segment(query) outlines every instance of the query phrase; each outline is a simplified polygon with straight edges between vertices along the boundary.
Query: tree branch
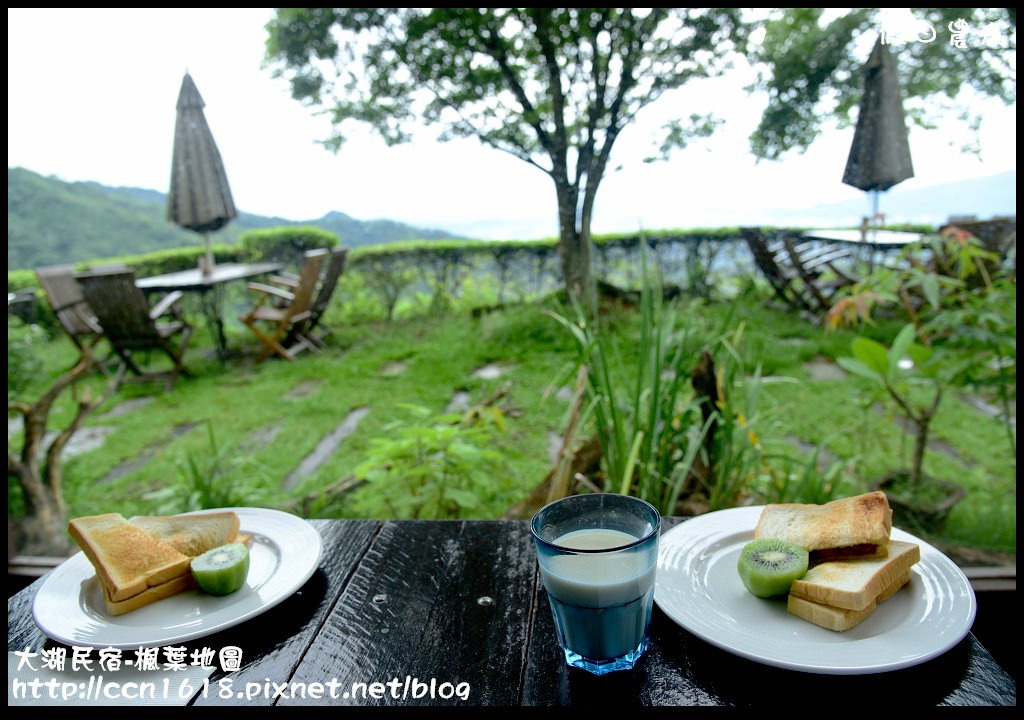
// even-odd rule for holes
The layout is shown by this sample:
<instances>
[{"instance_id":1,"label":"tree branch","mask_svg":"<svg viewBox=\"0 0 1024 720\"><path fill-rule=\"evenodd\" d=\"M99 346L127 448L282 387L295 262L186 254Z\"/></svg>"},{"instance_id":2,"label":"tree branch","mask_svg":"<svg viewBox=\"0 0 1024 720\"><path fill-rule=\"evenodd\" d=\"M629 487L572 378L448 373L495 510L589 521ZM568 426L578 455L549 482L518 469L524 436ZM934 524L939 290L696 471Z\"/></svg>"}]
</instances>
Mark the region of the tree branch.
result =
<instances>
[{"instance_id":1,"label":"tree branch","mask_svg":"<svg viewBox=\"0 0 1024 720\"><path fill-rule=\"evenodd\" d=\"M497 62L503 76L523 109L522 115L525 122L534 129L542 146L550 155L552 144L551 140L541 123L539 114L528 97L517 75L508 62L507 51L502 41L497 36L493 28L488 27L484 35L484 45L490 52L492 58Z\"/></svg>"},{"instance_id":2,"label":"tree branch","mask_svg":"<svg viewBox=\"0 0 1024 720\"><path fill-rule=\"evenodd\" d=\"M565 124L565 101L555 49L550 38L551 29L548 23L548 8L535 8L531 10L536 28L536 36L541 48L548 77L549 89L551 93L552 107L555 135L553 146L550 151L553 164L553 172L558 172L568 180L568 167L567 163L568 143ZM573 187L574 192L578 192L578 181Z\"/></svg>"}]
</instances>

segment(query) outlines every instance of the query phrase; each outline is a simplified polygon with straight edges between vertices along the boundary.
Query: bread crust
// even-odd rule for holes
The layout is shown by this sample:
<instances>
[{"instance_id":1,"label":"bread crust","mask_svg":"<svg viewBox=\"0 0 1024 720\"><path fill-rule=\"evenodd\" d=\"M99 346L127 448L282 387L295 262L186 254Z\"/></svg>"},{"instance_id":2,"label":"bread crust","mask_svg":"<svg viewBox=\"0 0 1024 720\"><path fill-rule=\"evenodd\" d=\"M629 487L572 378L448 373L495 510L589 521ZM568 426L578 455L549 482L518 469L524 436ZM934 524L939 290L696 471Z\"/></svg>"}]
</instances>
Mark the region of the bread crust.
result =
<instances>
[{"instance_id":1,"label":"bread crust","mask_svg":"<svg viewBox=\"0 0 1024 720\"><path fill-rule=\"evenodd\" d=\"M190 568L192 558L215 547L234 542L252 543L252 535L239 532L240 517L234 512L222 512L172 516L157 516L137 518L130 522L117 513L77 518L68 524L68 532L90 560L96 572L108 614L121 615L192 587L196 587Z\"/></svg>"},{"instance_id":2,"label":"bread crust","mask_svg":"<svg viewBox=\"0 0 1024 720\"><path fill-rule=\"evenodd\" d=\"M157 601L198 586L192 575L188 573L147 589L136 595L121 601L112 600L105 587L102 588L105 606L107 613L113 616L123 615Z\"/></svg>"},{"instance_id":3,"label":"bread crust","mask_svg":"<svg viewBox=\"0 0 1024 720\"><path fill-rule=\"evenodd\" d=\"M828 551L846 556L865 556L884 557L890 541L892 512L884 492L876 491L819 505L803 504L769 504L763 508L753 537L777 539L792 543L812 553L812 563L821 557L821 551Z\"/></svg>"},{"instance_id":4,"label":"bread crust","mask_svg":"<svg viewBox=\"0 0 1024 720\"><path fill-rule=\"evenodd\" d=\"M129 523L119 513L77 518L69 522L68 531L90 560L111 600L120 601L139 594L147 589L190 572L190 558Z\"/></svg>"},{"instance_id":5,"label":"bread crust","mask_svg":"<svg viewBox=\"0 0 1024 720\"><path fill-rule=\"evenodd\" d=\"M240 520L235 512L219 512L217 513L201 513L170 516L150 516L133 518L130 523L161 541L171 546L184 555L194 557L216 547L234 542L239 530Z\"/></svg>"},{"instance_id":6,"label":"bread crust","mask_svg":"<svg viewBox=\"0 0 1024 720\"><path fill-rule=\"evenodd\" d=\"M868 617L883 602L895 594L910 581L910 574L909 569L894 580L866 607L860 610L851 610L814 602L790 594L787 604L787 608L790 613L829 630L841 632L851 629Z\"/></svg>"},{"instance_id":7,"label":"bread crust","mask_svg":"<svg viewBox=\"0 0 1024 720\"><path fill-rule=\"evenodd\" d=\"M878 560L850 560L824 563L810 569L804 577L794 582L790 588L790 596L851 611L859 611L867 608L897 579L909 572L910 568L920 560L920 549L917 544L893 540L890 544L890 557Z\"/></svg>"}]
</instances>

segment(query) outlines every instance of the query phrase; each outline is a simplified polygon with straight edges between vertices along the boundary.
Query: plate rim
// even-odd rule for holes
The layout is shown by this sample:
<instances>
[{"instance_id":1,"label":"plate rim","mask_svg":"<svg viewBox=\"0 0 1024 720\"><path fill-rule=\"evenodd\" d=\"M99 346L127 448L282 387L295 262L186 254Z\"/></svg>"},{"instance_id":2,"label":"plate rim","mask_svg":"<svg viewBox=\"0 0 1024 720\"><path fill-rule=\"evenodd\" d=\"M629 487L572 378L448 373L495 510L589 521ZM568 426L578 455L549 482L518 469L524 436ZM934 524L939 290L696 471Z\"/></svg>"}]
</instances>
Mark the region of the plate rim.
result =
<instances>
[{"instance_id":1,"label":"plate rim","mask_svg":"<svg viewBox=\"0 0 1024 720\"><path fill-rule=\"evenodd\" d=\"M298 527L307 526L311 540L315 538L316 544L315 559L310 553L307 567L297 576L291 587L279 591L257 607L209 626L203 626L164 637L134 641L119 640L114 642L105 642L81 637L75 638L64 632L54 630L51 624L41 617L45 609L40 609L40 599L50 584L61 581L60 571L71 562L80 563L83 557L91 570L91 565L81 550L68 558L49 573L32 600L32 614L34 622L43 634L55 641L71 646L112 648L124 650L155 645L159 646L190 641L211 635L236 626L263 614L293 595L309 580L319 567L323 554L323 539L319 531L307 520L291 513L272 508L246 507L221 507L181 513L176 515L192 515L232 511L238 513L242 525L246 517L287 518L286 522ZM281 572L284 563L280 563L268 579ZM139 632L151 632L155 626L138 627ZM75 595L76 601L81 597L80 593Z\"/></svg>"},{"instance_id":2,"label":"plate rim","mask_svg":"<svg viewBox=\"0 0 1024 720\"><path fill-rule=\"evenodd\" d=\"M900 528L893 527L892 538L920 544L924 556L941 566L955 578L959 586L967 590L970 604L962 630L947 635L947 640L924 652L892 660L860 665L836 665L824 663L810 663L770 657L743 648L742 643L732 644L688 624L673 611L665 607L664 601L658 598L667 591L662 571L662 550L665 538L696 521L699 527L706 522L720 523L725 530L733 529L743 532L746 526L732 526L726 523L728 516L751 515L759 514L765 505L728 508L693 517L678 523L663 533L659 541L658 571L655 582L655 601L664 614L677 625L698 638L728 653L759 663L780 668L816 674L847 675L875 674L907 668L926 662L943 654L959 643L969 634L977 613L977 599L972 586L963 571L947 556L929 543ZM706 547L706 542L699 542L688 551L693 552ZM756 518L748 527L753 534ZM928 592L924 588L918 592Z\"/></svg>"}]
</instances>

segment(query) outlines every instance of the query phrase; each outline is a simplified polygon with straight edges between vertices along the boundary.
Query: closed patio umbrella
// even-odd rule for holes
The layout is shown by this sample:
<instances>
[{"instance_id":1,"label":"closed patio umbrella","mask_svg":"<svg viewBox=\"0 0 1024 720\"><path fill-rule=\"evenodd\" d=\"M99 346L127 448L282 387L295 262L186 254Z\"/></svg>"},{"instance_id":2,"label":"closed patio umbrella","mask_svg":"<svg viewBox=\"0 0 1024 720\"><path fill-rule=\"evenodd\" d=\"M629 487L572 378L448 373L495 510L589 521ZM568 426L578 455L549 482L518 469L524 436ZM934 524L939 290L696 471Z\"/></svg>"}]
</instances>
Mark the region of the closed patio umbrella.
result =
<instances>
[{"instance_id":1,"label":"closed patio umbrella","mask_svg":"<svg viewBox=\"0 0 1024 720\"><path fill-rule=\"evenodd\" d=\"M842 182L872 194L872 216L878 216L878 195L904 180L914 176L903 109L902 98L895 60L879 38L863 68L864 88L855 131Z\"/></svg>"},{"instance_id":2,"label":"closed patio umbrella","mask_svg":"<svg viewBox=\"0 0 1024 720\"><path fill-rule=\"evenodd\" d=\"M214 265L209 234L221 228L238 215L232 197L222 160L203 112L204 103L190 75L185 72L178 99L173 152L170 189L168 196L167 218L178 225L204 235L206 246L206 263L204 269L208 275Z\"/></svg>"}]
</instances>

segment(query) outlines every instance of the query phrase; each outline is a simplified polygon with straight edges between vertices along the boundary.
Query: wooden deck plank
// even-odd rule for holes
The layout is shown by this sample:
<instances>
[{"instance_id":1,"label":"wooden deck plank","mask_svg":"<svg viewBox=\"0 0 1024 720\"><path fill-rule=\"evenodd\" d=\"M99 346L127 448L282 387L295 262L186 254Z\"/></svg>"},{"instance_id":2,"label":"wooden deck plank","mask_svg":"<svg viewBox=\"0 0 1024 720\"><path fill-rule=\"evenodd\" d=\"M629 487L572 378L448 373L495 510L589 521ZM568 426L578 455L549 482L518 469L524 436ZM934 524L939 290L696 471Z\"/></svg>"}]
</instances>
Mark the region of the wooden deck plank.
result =
<instances>
[{"instance_id":1,"label":"wooden deck plank","mask_svg":"<svg viewBox=\"0 0 1024 720\"><path fill-rule=\"evenodd\" d=\"M535 559L527 523L519 521L473 522L406 522L385 524L294 675L295 682L313 682L335 677L345 684L403 681L407 676L420 682L469 683L469 704L517 705L534 597ZM339 704L465 704L458 698L392 698L390 692L383 697L351 697L338 700Z\"/></svg>"},{"instance_id":2,"label":"wooden deck plank","mask_svg":"<svg viewBox=\"0 0 1024 720\"><path fill-rule=\"evenodd\" d=\"M207 697L196 696L194 705L238 705L238 698L222 699L216 685L221 678L229 677L233 688L243 689L247 683L263 683L267 677L282 683L290 678L295 668L307 652L381 527L380 521L352 521L343 522L311 521L321 534L323 541L323 551L320 567L310 580L295 594L271 610L241 625L193 643L218 650L224 646L237 645L243 649L243 665L241 670L227 674L217 670L210 679L210 691ZM272 705L272 698L259 695L245 701L248 706Z\"/></svg>"}]
</instances>

